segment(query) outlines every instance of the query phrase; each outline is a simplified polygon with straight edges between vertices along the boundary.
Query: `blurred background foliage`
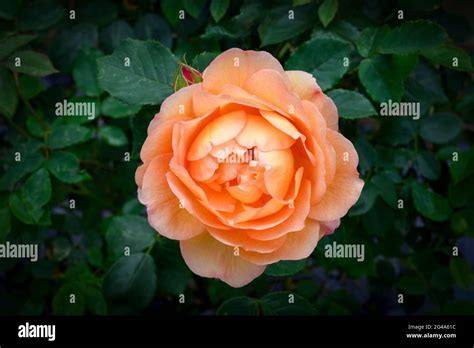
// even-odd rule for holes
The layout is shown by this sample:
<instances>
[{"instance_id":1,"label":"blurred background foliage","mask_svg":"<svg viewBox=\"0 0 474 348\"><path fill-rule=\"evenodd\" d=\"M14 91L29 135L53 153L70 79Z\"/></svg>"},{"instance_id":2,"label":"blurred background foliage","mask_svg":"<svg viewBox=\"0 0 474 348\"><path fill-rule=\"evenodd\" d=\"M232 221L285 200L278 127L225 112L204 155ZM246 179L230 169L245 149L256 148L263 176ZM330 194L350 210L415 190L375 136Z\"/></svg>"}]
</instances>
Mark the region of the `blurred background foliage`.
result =
<instances>
[{"instance_id":1,"label":"blurred background foliage","mask_svg":"<svg viewBox=\"0 0 474 348\"><path fill-rule=\"evenodd\" d=\"M472 147L474 91L472 82L473 6L460 1L291 0L287 1L171 0L102 1L4 0L0 1L0 154L2 166L0 180L0 242L40 244L39 262L14 259L0 259L0 314L211 314L474 314L474 151ZM234 289L221 282L193 276L182 260L177 243L158 236L147 223L144 208L137 202L134 175L148 124L164 98L172 93L179 62L186 62L201 72L216 55L230 47L265 50L277 57L285 68L310 71L339 107L341 132L354 142L360 157L359 171L366 183L361 197L334 235L324 238L308 260L274 263L263 275L244 288ZM421 119L377 116L381 101L420 101ZM365 260L325 258L324 245L331 242L365 244ZM95 103L96 118L55 116L55 104L64 100ZM128 70L123 68L122 59L130 56L132 63ZM131 256L122 256L125 246L130 247ZM289 293L295 296L295 304L288 305ZM68 302L71 293L76 295L76 303ZM404 294L404 302L399 304L397 294ZM453 247L458 247L459 255L453 257ZM14 65L18 56L23 64ZM291 10L295 19L287 19Z\"/></svg>"}]
</instances>

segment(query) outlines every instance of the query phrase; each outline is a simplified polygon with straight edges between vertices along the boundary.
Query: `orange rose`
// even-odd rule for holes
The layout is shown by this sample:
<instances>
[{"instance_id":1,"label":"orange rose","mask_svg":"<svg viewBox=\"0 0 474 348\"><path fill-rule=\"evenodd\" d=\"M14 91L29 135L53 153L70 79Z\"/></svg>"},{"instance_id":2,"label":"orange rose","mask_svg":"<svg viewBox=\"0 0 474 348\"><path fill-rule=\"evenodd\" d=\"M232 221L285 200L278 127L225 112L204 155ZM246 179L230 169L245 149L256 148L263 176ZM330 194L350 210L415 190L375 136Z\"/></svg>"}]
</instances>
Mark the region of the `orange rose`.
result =
<instances>
[{"instance_id":1,"label":"orange rose","mask_svg":"<svg viewBox=\"0 0 474 348\"><path fill-rule=\"evenodd\" d=\"M181 252L186 263L193 272L204 277L218 278L234 287L244 286L261 274L267 265L282 260L298 260L310 256L320 238L338 228L340 219L359 198L363 185L357 170L358 156L351 142L339 133L337 108L331 99L324 94L310 74L300 71L285 71L277 60L266 52L244 51L233 48L219 55L203 73L203 82L179 90L164 101L159 112L149 125L147 138L141 151L142 164L136 171L139 199L147 208L149 223L163 236L180 241Z\"/></svg>"}]
</instances>

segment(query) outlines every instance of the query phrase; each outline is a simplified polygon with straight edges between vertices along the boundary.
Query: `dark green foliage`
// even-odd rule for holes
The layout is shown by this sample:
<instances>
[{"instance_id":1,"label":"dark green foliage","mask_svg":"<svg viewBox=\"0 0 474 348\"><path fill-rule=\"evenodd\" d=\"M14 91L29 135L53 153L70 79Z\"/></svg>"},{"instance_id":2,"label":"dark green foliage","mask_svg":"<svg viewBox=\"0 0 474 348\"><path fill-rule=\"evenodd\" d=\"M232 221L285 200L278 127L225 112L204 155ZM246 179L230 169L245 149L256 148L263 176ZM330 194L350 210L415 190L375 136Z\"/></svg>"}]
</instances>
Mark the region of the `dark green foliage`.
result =
<instances>
[{"instance_id":1,"label":"dark green foliage","mask_svg":"<svg viewBox=\"0 0 474 348\"><path fill-rule=\"evenodd\" d=\"M469 247L474 237L474 164L473 135L474 87L472 81L472 30L465 16L452 21L435 20L448 14L441 1L401 2L403 6L388 1L306 0L119 1L76 1L73 20L69 1L44 0L24 1L4 0L0 2L0 132L2 171L0 177L0 243L39 243L40 251L38 262L0 258L0 313L37 315L174 314L258 315L441 314L473 314L473 259ZM366 185L358 202L351 208L334 234L324 237L308 260L282 261L268 267L263 275L243 288L235 289L220 281L193 276L181 257L179 242L160 237L148 224L144 207L138 202L134 176L149 123L165 98L172 94L179 62L186 63L202 72L218 54L231 47L269 51L288 70L303 70L313 74L323 90L333 99L339 110L341 132L355 144L359 157L359 170ZM420 117L380 117L381 102L420 102ZM332 243L364 245L364 260L325 256ZM57 104L65 101L94 104L93 118L72 109L68 118L57 115ZM400 304L398 293L405 296ZM405 9L401 19L399 8Z\"/></svg>"}]
</instances>

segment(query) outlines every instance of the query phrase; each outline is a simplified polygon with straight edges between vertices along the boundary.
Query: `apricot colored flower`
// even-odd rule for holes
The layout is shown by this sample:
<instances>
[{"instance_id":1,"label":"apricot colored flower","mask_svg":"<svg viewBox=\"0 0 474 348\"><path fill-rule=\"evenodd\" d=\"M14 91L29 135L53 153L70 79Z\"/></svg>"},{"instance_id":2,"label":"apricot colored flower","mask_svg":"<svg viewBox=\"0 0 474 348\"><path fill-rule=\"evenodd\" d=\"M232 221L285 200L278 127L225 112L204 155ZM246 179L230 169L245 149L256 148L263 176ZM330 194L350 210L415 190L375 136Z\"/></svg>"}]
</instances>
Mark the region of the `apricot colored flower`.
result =
<instances>
[{"instance_id":1,"label":"apricot colored flower","mask_svg":"<svg viewBox=\"0 0 474 348\"><path fill-rule=\"evenodd\" d=\"M143 163L136 171L139 201L146 205L149 223L163 236L179 241L182 255L189 268L200 276L220 279L234 287L244 286L263 273L267 265L283 260L297 260L307 258L324 235L332 233L339 225L340 219L359 198L363 185L357 170L358 156L351 142L338 132L338 113L334 102L322 92L312 75L302 71L284 71L279 62L267 52L245 51L234 48L219 55L203 73L203 81L184 88L167 98L148 127L148 135L140 153Z\"/></svg>"}]
</instances>

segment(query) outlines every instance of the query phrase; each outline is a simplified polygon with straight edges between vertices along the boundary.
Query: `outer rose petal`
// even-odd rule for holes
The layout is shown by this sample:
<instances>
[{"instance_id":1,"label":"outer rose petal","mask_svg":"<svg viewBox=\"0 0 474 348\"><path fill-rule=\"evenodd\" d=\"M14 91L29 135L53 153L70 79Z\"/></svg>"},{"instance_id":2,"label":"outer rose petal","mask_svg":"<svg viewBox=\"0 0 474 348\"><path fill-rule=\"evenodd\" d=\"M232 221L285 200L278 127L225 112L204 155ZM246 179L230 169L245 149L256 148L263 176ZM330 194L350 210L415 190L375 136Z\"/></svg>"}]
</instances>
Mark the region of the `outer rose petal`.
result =
<instances>
[{"instance_id":1,"label":"outer rose petal","mask_svg":"<svg viewBox=\"0 0 474 348\"><path fill-rule=\"evenodd\" d=\"M326 222L320 222L320 238L324 237L325 235L329 235L334 233L334 232L340 225L340 219L335 220Z\"/></svg>"},{"instance_id":2,"label":"outer rose petal","mask_svg":"<svg viewBox=\"0 0 474 348\"><path fill-rule=\"evenodd\" d=\"M309 100L315 104L325 119L329 128L334 130L338 130L338 114L337 109L333 101L322 92L314 77L310 74L302 71L285 71L288 77L293 90L302 100Z\"/></svg>"},{"instance_id":3,"label":"outer rose petal","mask_svg":"<svg viewBox=\"0 0 474 348\"><path fill-rule=\"evenodd\" d=\"M298 260L306 258L312 253L320 238L320 227L319 223L311 219L307 219L305 228L300 231L287 234L287 237L285 242L281 248L273 252L264 254L260 253L241 250L240 255L245 259L259 265L267 265L282 260Z\"/></svg>"},{"instance_id":4,"label":"outer rose petal","mask_svg":"<svg viewBox=\"0 0 474 348\"><path fill-rule=\"evenodd\" d=\"M149 223L162 235L168 238L180 240L191 238L205 231L204 225L187 211L179 206L179 201L169 188L165 175L168 170L168 163L170 160L170 155L161 155L153 159L148 167L143 177L143 182L139 192L139 198L142 203L147 205L147 211Z\"/></svg>"},{"instance_id":5,"label":"outer rose petal","mask_svg":"<svg viewBox=\"0 0 474 348\"><path fill-rule=\"evenodd\" d=\"M241 87L248 79L252 75L256 72L263 69L272 69L283 75L284 71L280 63L269 53L262 51L246 51L236 48L232 48L222 53L215 59L210 64L203 73L203 87L210 92L217 94L221 92L223 86L227 84L236 85Z\"/></svg>"},{"instance_id":6,"label":"outer rose petal","mask_svg":"<svg viewBox=\"0 0 474 348\"><path fill-rule=\"evenodd\" d=\"M339 133L328 129L327 137L329 141L334 147L336 154L336 172L333 180L329 185L325 194L320 203L312 207L309 216L314 219L320 221L329 221L338 219L345 215L351 206L356 203L360 196L364 183L359 177L357 170L358 160L358 156L351 142Z\"/></svg>"},{"instance_id":7,"label":"outer rose petal","mask_svg":"<svg viewBox=\"0 0 474 348\"><path fill-rule=\"evenodd\" d=\"M156 115L154 120L150 124L148 132L154 131L156 128L154 124L155 119L167 120L167 119L175 117L186 117L190 118L195 117L193 105L193 96L195 92L201 89L201 83L191 85L181 89L168 97L163 102L160 109L160 113Z\"/></svg>"},{"instance_id":8,"label":"outer rose petal","mask_svg":"<svg viewBox=\"0 0 474 348\"><path fill-rule=\"evenodd\" d=\"M194 238L180 242L181 253L185 262L192 271L200 276L212 278L218 278L230 285L234 287L241 287L246 285L259 276L264 272L266 266L257 265L243 259L239 256L235 256L233 247L227 246L216 240L206 232Z\"/></svg>"},{"instance_id":9,"label":"outer rose petal","mask_svg":"<svg viewBox=\"0 0 474 348\"><path fill-rule=\"evenodd\" d=\"M326 122L329 128L336 131L338 130L338 113L337 108L333 100L326 95L322 92L317 92L310 101L314 103L318 108L321 113L326 120Z\"/></svg>"},{"instance_id":10,"label":"outer rose petal","mask_svg":"<svg viewBox=\"0 0 474 348\"><path fill-rule=\"evenodd\" d=\"M309 73L303 71L295 70L293 71L287 71L285 72L289 79L292 88L295 93L303 100L308 100L312 97L318 92L322 90L317 83L315 78Z\"/></svg>"}]
</instances>

